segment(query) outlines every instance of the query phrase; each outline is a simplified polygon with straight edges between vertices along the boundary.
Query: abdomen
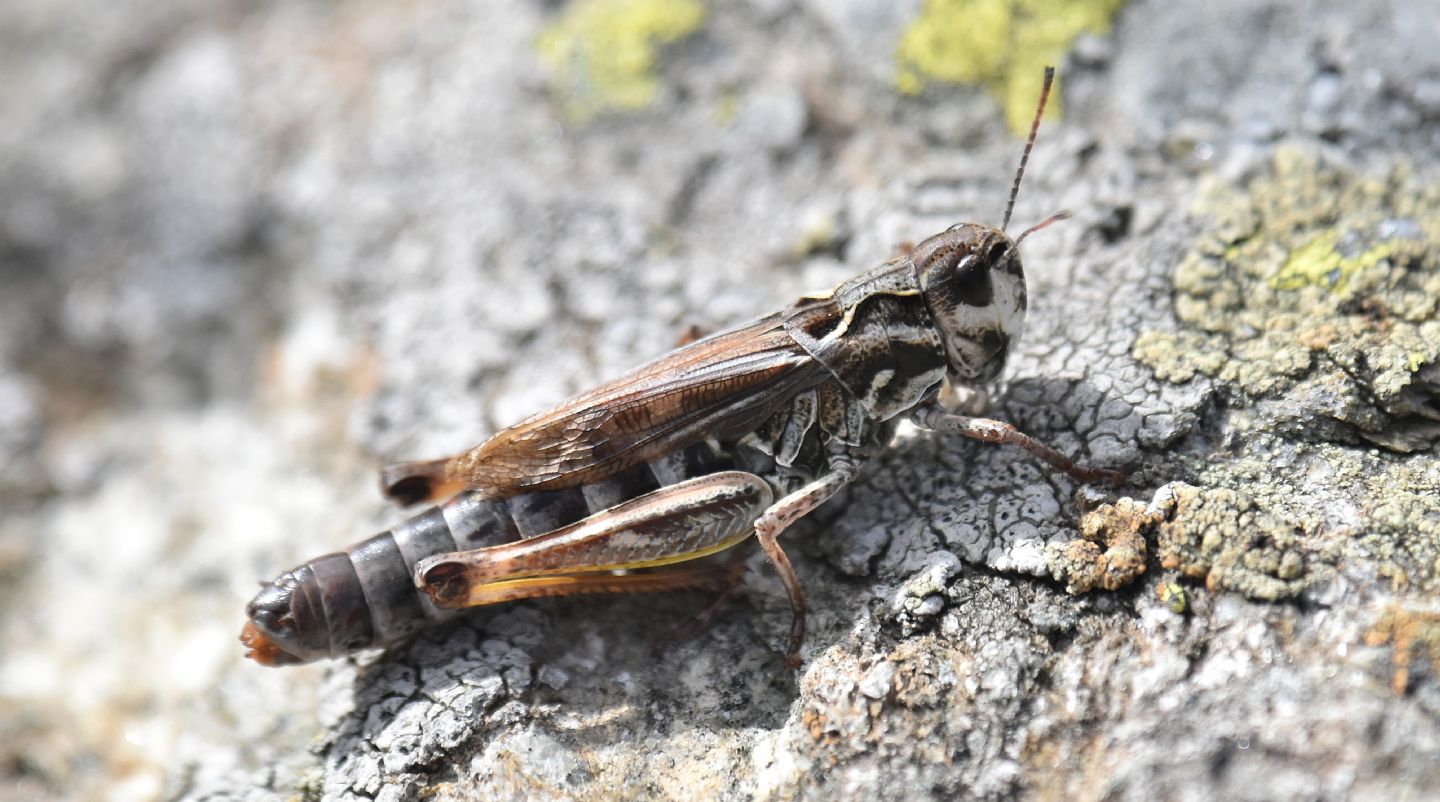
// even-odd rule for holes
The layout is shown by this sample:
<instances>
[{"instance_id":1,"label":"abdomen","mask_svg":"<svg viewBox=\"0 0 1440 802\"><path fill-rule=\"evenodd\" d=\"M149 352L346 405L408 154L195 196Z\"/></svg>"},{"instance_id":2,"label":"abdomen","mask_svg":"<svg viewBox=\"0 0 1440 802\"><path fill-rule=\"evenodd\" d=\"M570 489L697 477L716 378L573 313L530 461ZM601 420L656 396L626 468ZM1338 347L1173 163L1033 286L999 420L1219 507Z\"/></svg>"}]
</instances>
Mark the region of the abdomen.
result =
<instances>
[{"instance_id":1,"label":"abdomen","mask_svg":"<svg viewBox=\"0 0 1440 802\"><path fill-rule=\"evenodd\" d=\"M246 608L249 620L240 639L250 648L249 656L265 665L292 664L345 655L366 648L385 646L405 638L418 629L454 614L435 607L415 586L411 575L416 562L433 555L485 547L513 540L518 533L504 503L487 500L478 493L467 490L440 506L432 507L398 525L342 551L323 555L280 575L259 593Z\"/></svg>"}]
</instances>

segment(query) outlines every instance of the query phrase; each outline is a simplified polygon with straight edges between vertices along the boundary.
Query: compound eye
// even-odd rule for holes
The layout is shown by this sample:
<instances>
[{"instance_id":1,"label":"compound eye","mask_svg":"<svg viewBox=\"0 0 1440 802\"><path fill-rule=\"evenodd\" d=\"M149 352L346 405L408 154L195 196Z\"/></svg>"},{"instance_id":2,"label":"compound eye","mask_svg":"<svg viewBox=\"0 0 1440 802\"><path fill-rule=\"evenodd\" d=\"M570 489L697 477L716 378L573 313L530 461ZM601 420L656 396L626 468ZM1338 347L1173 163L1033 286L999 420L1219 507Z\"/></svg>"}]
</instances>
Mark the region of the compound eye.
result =
<instances>
[{"instance_id":1,"label":"compound eye","mask_svg":"<svg viewBox=\"0 0 1440 802\"><path fill-rule=\"evenodd\" d=\"M989 266L987 261L974 254L967 254L956 266L952 280L952 294L958 302L971 306L987 306L992 300L992 293Z\"/></svg>"}]
</instances>

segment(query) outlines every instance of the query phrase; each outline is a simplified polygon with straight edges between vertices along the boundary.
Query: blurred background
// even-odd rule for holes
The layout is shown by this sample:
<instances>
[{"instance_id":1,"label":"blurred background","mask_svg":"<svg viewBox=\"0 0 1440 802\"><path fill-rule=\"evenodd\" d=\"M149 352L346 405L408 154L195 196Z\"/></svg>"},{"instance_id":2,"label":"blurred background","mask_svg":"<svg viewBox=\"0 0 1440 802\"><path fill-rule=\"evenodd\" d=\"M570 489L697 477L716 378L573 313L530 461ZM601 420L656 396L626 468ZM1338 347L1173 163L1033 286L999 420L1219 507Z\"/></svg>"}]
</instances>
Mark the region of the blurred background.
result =
<instances>
[{"instance_id":1,"label":"blurred background","mask_svg":"<svg viewBox=\"0 0 1440 802\"><path fill-rule=\"evenodd\" d=\"M1143 230L1184 213L1201 174L1243 182L1287 139L1317 142L1357 164L1382 153L1429 164L1440 151L1440 17L1433 3L1183 3L1058 0L558 0L12 1L0 3L0 797L17 800L317 797L321 768L309 747L349 702L348 675L321 666L271 673L244 662L236 638L255 581L380 528L392 517L373 487L381 461L442 455L663 350L690 324L715 329L825 287L962 218L998 223L1045 63L1060 65L1060 79L1015 218L1023 226L1067 206L1079 219L1026 243L1033 287L1061 294L1076 266L1062 256L1078 241Z\"/></svg>"}]
</instances>

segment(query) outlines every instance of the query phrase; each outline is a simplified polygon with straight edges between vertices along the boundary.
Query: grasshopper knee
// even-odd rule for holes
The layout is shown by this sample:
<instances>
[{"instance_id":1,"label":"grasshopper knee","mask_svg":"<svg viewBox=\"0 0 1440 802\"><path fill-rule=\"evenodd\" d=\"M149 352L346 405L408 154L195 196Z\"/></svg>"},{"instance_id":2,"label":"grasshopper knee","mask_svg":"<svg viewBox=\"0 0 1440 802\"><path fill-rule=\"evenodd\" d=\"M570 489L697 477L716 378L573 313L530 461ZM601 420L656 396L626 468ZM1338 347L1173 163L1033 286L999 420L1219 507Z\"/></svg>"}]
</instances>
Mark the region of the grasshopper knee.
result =
<instances>
[{"instance_id":1,"label":"grasshopper knee","mask_svg":"<svg viewBox=\"0 0 1440 802\"><path fill-rule=\"evenodd\" d=\"M405 462L387 465L382 468L380 476L380 486L382 494L393 503L403 506L409 506L428 501L439 501L461 490L459 485L447 479L449 459Z\"/></svg>"}]
</instances>

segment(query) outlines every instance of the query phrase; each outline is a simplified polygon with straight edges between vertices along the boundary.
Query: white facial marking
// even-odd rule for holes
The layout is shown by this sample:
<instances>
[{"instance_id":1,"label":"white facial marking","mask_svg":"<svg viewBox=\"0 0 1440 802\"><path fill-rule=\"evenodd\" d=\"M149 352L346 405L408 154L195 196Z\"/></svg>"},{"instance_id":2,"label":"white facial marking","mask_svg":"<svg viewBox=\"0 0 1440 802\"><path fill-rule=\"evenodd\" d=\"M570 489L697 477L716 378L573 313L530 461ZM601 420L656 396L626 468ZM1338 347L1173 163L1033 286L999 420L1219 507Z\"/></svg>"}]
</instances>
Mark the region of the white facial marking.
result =
<instances>
[{"instance_id":1,"label":"white facial marking","mask_svg":"<svg viewBox=\"0 0 1440 802\"><path fill-rule=\"evenodd\" d=\"M1023 331L1025 323L1025 312L1020 305L1020 298L1024 290L1023 278L1006 273L992 273L992 285L993 301L990 308L996 311L996 320L1000 329L1011 338L1012 342L1019 337Z\"/></svg>"}]
</instances>

